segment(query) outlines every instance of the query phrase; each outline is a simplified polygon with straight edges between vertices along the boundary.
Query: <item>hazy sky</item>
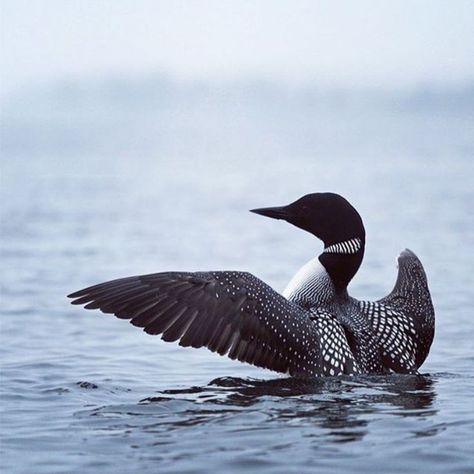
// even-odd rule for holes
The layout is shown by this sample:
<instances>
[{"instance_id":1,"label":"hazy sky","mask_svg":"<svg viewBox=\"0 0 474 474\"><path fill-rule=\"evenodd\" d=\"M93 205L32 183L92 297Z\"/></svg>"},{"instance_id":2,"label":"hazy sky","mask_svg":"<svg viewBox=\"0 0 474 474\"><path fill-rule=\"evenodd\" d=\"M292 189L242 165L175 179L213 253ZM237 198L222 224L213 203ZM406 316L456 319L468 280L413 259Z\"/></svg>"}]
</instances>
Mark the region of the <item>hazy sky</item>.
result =
<instances>
[{"instance_id":1,"label":"hazy sky","mask_svg":"<svg viewBox=\"0 0 474 474\"><path fill-rule=\"evenodd\" d=\"M474 1L402 0L299 1L285 0L252 1L236 0L195 1L99 0L1 0L1 52L2 93L7 94L18 87L57 79L125 74L131 76L144 73L164 72L187 78L204 78L221 79L254 76L291 82L317 81L326 84L396 87L411 86L427 82L443 83L462 82L474 78Z\"/></svg>"}]
</instances>

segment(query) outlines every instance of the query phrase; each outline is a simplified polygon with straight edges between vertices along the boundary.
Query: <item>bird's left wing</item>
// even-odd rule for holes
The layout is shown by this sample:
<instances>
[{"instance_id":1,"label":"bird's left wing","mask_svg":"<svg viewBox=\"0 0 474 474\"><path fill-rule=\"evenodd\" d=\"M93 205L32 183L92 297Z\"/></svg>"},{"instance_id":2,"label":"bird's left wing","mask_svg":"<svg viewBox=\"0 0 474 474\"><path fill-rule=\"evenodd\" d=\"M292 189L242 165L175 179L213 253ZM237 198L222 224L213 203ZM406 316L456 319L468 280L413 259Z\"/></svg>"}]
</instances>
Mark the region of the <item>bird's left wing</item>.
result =
<instances>
[{"instance_id":1,"label":"bird's left wing","mask_svg":"<svg viewBox=\"0 0 474 474\"><path fill-rule=\"evenodd\" d=\"M222 355L227 354L230 358L291 375L319 375L321 371L321 354L318 334L307 310L289 301L251 273L230 271L189 273L185 272L168 272L122 278L89 287L68 295L73 299L72 304L85 305L85 309L99 309L105 313L111 313L122 319L129 319L132 324L143 328L148 334L160 334L164 341L179 341L180 346L205 347Z\"/></svg>"},{"instance_id":2,"label":"bird's left wing","mask_svg":"<svg viewBox=\"0 0 474 474\"><path fill-rule=\"evenodd\" d=\"M381 347L385 366L399 373L415 373L425 360L429 352L433 340L435 327L435 315L426 277L422 264L415 254L410 249L405 249L398 258L398 276L392 292L384 298L375 302L359 302L362 312L366 314Z\"/></svg>"}]
</instances>

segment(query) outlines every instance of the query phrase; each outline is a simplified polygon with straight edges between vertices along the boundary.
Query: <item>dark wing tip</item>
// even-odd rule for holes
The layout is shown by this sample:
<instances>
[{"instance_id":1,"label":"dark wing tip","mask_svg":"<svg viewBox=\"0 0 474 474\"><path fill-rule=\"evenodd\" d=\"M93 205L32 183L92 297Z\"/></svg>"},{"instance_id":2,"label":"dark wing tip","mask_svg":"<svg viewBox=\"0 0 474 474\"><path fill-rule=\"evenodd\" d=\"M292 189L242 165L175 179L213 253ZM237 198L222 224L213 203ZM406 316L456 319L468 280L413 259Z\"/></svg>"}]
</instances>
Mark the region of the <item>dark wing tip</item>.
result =
<instances>
[{"instance_id":1,"label":"dark wing tip","mask_svg":"<svg viewBox=\"0 0 474 474\"><path fill-rule=\"evenodd\" d=\"M78 298L87 294L84 289L74 292L67 295L67 298ZM76 302L72 302L73 305Z\"/></svg>"},{"instance_id":2,"label":"dark wing tip","mask_svg":"<svg viewBox=\"0 0 474 474\"><path fill-rule=\"evenodd\" d=\"M122 284L126 285L131 282L137 280L138 277L134 276L128 277L120 278L93 285L74 292L67 295L68 298L77 298L86 296L90 294L93 294L98 291L102 291L108 289L118 289ZM146 277L151 275L145 275L142 277Z\"/></svg>"},{"instance_id":3,"label":"dark wing tip","mask_svg":"<svg viewBox=\"0 0 474 474\"><path fill-rule=\"evenodd\" d=\"M399 262L403 260L411 259L418 260L418 258L415 253L411 250L407 248L400 253L397 259L398 261Z\"/></svg>"}]
</instances>

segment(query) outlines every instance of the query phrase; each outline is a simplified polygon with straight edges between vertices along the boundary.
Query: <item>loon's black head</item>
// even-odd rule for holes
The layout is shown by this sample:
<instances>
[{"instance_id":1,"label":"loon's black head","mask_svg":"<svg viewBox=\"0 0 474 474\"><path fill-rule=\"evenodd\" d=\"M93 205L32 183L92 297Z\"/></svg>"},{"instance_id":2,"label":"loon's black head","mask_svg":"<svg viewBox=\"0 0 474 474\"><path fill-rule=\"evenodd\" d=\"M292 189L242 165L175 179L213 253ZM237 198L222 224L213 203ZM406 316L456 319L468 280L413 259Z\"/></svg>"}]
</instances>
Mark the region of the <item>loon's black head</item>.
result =
<instances>
[{"instance_id":1,"label":"loon's black head","mask_svg":"<svg viewBox=\"0 0 474 474\"><path fill-rule=\"evenodd\" d=\"M324 242L326 247L355 238L365 239L365 232L361 217L352 205L343 197L334 193L314 193L309 194L286 206L254 209L250 212L277 219L282 219L298 227L311 233Z\"/></svg>"},{"instance_id":2,"label":"loon's black head","mask_svg":"<svg viewBox=\"0 0 474 474\"><path fill-rule=\"evenodd\" d=\"M306 195L294 202L286 206L253 209L251 212L273 218L285 220L298 227L311 233L324 242L325 249L319 258L338 288L344 289L357 271L363 259L365 240L365 230L360 215L346 199L336 193L315 193Z\"/></svg>"}]
</instances>

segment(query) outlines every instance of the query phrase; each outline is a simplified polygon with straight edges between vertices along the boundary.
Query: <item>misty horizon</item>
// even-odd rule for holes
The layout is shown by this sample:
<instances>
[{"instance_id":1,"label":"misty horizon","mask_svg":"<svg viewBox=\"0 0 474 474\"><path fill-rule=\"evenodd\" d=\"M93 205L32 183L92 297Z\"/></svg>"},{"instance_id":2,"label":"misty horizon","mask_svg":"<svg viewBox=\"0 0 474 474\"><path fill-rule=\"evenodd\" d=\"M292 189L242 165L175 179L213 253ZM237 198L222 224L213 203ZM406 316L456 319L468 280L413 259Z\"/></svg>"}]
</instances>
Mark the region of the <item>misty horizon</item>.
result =
<instances>
[{"instance_id":1,"label":"misty horizon","mask_svg":"<svg viewBox=\"0 0 474 474\"><path fill-rule=\"evenodd\" d=\"M65 80L96 80L100 78L117 76L140 77L161 72L181 80L223 82L255 78L295 86L316 82L323 87L358 88L403 90L430 84L445 86L461 84L474 80L474 5L470 2L456 2L455 6L439 1L380 3L367 0L360 2L301 1L295 4L278 1L239 2L219 1L181 3L143 0L134 2L130 0L74 3L51 0L40 2L2 0L0 4L0 68L2 72L1 95L5 97L23 88Z\"/></svg>"}]
</instances>

